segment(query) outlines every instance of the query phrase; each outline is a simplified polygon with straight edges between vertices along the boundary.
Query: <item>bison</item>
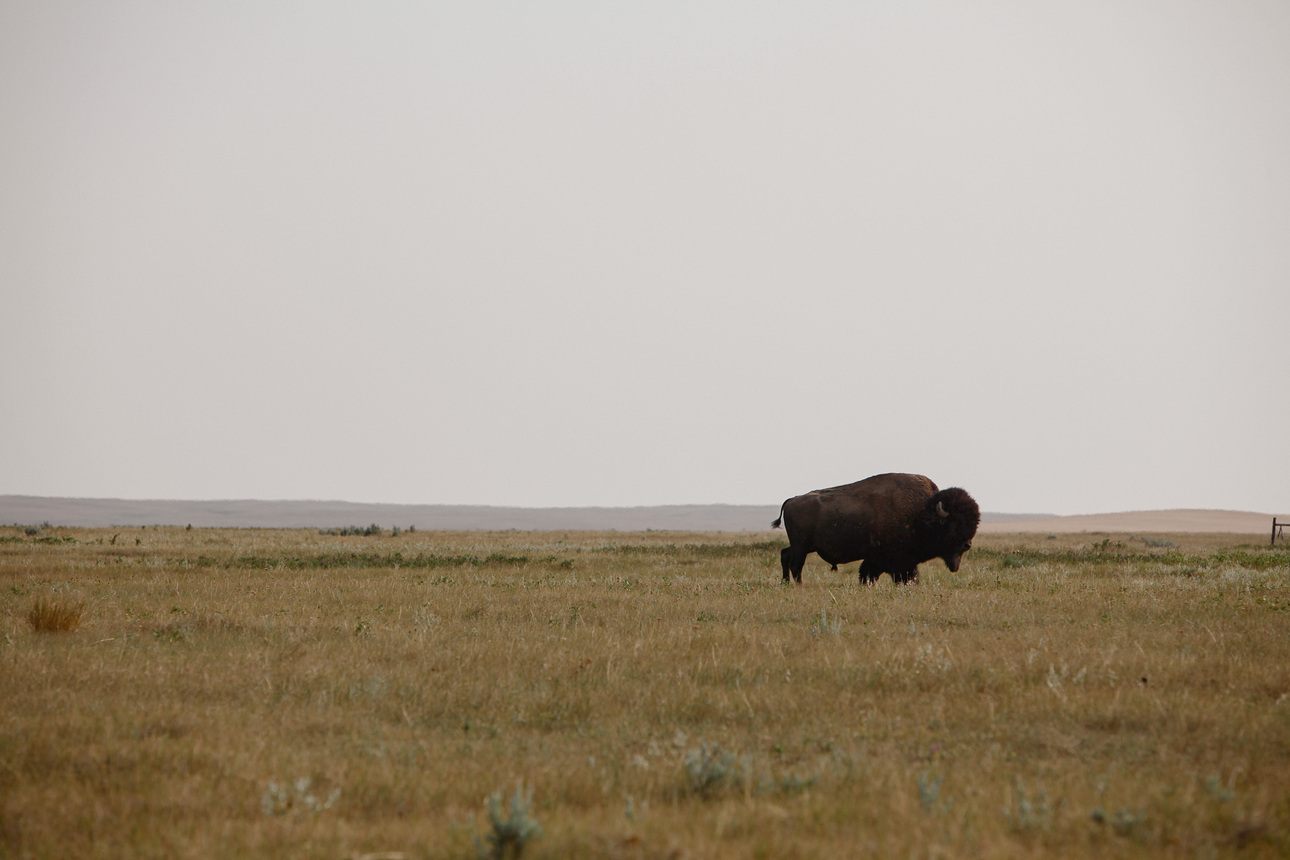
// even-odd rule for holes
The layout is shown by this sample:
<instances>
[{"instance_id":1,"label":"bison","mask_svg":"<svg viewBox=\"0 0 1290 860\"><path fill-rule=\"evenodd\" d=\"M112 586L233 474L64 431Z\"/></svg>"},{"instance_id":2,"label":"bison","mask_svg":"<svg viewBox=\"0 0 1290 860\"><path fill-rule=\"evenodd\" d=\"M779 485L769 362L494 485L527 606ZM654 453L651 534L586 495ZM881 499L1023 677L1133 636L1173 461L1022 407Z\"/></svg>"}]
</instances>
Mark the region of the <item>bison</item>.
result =
<instances>
[{"instance_id":1,"label":"bison","mask_svg":"<svg viewBox=\"0 0 1290 860\"><path fill-rule=\"evenodd\" d=\"M940 556L952 573L958 570L964 553L969 550L980 521L979 505L961 488L940 489L926 476L907 474L882 474L851 484L815 491L785 500L772 527L777 529L782 522L791 544L780 552L784 582L792 577L799 583L807 554L814 552L833 566L863 559L859 572L859 582L875 582L882 573L889 573L895 583L918 582L918 564Z\"/></svg>"}]
</instances>

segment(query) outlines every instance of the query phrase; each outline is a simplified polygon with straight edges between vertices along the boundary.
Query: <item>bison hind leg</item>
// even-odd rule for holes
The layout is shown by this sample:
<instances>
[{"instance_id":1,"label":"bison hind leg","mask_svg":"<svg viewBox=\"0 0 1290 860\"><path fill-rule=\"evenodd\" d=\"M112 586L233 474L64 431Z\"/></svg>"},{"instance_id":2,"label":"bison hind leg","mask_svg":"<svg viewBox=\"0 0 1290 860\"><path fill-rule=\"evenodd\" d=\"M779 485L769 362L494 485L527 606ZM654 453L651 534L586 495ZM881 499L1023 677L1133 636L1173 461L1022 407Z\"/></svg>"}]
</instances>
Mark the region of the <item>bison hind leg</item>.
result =
<instances>
[{"instance_id":1,"label":"bison hind leg","mask_svg":"<svg viewBox=\"0 0 1290 860\"><path fill-rule=\"evenodd\" d=\"M789 582L790 578L800 583L805 560L807 553L799 550L791 545L782 549L781 554L782 577L784 582Z\"/></svg>"},{"instance_id":2,"label":"bison hind leg","mask_svg":"<svg viewBox=\"0 0 1290 860\"><path fill-rule=\"evenodd\" d=\"M800 584L805 560L809 550L805 551L791 545L781 550L781 563L784 582L788 582L791 578Z\"/></svg>"}]
</instances>

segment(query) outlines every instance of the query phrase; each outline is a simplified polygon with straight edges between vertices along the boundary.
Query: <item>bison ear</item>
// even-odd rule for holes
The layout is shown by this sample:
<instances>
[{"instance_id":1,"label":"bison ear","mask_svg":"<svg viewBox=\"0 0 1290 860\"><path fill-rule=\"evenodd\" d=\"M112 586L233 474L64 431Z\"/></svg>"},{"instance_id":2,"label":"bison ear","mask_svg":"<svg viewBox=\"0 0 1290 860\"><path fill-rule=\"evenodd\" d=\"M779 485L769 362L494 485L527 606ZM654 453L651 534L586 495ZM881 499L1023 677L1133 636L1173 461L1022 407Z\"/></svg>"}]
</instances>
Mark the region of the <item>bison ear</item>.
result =
<instances>
[{"instance_id":1,"label":"bison ear","mask_svg":"<svg viewBox=\"0 0 1290 860\"><path fill-rule=\"evenodd\" d=\"M948 518L949 514L946 510L944 506L942 501L937 501L936 512L939 518Z\"/></svg>"}]
</instances>

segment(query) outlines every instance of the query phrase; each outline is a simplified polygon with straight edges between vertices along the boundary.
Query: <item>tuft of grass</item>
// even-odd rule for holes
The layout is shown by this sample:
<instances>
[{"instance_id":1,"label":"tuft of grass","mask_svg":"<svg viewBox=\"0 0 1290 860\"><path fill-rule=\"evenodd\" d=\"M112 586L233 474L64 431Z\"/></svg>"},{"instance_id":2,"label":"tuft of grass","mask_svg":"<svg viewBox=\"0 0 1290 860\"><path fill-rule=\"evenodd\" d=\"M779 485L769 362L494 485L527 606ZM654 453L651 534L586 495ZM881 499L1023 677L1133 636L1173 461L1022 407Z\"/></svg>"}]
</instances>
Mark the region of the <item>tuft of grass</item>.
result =
<instances>
[{"instance_id":1,"label":"tuft of grass","mask_svg":"<svg viewBox=\"0 0 1290 860\"><path fill-rule=\"evenodd\" d=\"M940 801L940 787L944 778L944 774L939 774L933 777L928 771L922 771L917 778L917 784L920 806L925 812L932 813L944 808Z\"/></svg>"},{"instance_id":2,"label":"tuft of grass","mask_svg":"<svg viewBox=\"0 0 1290 860\"><path fill-rule=\"evenodd\" d=\"M82 620L83 612L83 604L74 604L38 597L28 612L28 622L35 632L70 632L79 628Z\"/></svg>"},{"instance_id":3,"label":"tuft of grass","mask_svg":"<svg viewBox=\"0 0 1290 860\"><path fill-rule=\"evenodd\" d=\"M384 533L382 527L374 523L366 527L358 526L354 525L336 528L318 529L319 535L342 536L380 536ZM399 533L398 528L395 526L395 536Z\"/></svg>"},{"instance_id":4,"label":"tuft of grass","mask_svg":"<svg viewBox=\"0 0 1290 860\"><path fill-rule=\"evenodd\" d=\"M1014 779L1012 803L1002 810L1004 817L1016 832L1035 832L1047 829L1051 821L1051 811L1046 790L1041 788L1034 796L1028 793L1021 779L1018 777Z\"/></svg>"},{"instance_id":5,"label":"tuft of grass","mask_svg":"<svg viewBox=\"0 0 1290 860\"><path fill-rule=\"evenodd\" d=\"M541 826L531 815L532 794L524 795L522 784L518 784L510 800L508 815L503 818L501 792L494 793L488 800L487 815L491 829L482 841L476 837L476 846L479 857L494 860L505 858L520 858L529 842L541 835Z\"/></svg>"},{"instance_id":6,"label":"tuft of grass","mask_svg":"<svg viewBox=\"0 0 1290 860\"><path fill-rule=\"evenodd\" d=\"M1171 540L1163 538L1156 538L1137 536L1130 536L1129 542L1139 542L1148 547L1157 548L1177 548L1178 544Z\"/></svg>"},{"instance_id":7,"label":"tuft of grass","mask_svg":"<svg viewBox=\"0 0 1290 860\"><path fill-rule=\"evenodd\" d=\"M339 799L342 790L338 787L334 788L323 798L313 792L313 780L308 777L302 777L290 784L273 781L269 782L261 798L261 808L266 816L282 816L291 813L311 812L316 814L333 808Z\"/></svg>"},{"instance_id":8,"label":"tuft of grass","mask_svg":"<svg viewBox=\"0 0 1290 860\"><path fill-rule=\"evenodd\" d=\"M700 748L689 751L684 761L688 787L692 793L706 799L714 796L723 790L734 785L738 774L738 760L735 754L722 750L719 745L703 743Z\"/></svg>"},{"instance_id":9,"label":"tuft of grass","mask_svg":"<svg viewBox=\"0 0 1290 860\"><path fill-rule=\"evenodd\" d=\"M827 612L827 608L822 608L820 612L815 616L809 629L810 634L816 636L833 635L835 636L839 634L841 629L841 621L836 618L830 620Z\"/></svg>"},{"instance_id":10,"label":"tuft of grass","mask_svg":"<svg viewBox=\"0 0 1290 860\"><path fill-rule=\"evenodd\" d=\"M1108 814L1104 808L1099 806L1092 811L1090 817L1093 822L1102 825L1109 825L1115 834L1122 836L1129 836L1146 824L1146 817L1142 810L1128 807L1120 807L1112 814Z\"/></svg>"}]
</instances>

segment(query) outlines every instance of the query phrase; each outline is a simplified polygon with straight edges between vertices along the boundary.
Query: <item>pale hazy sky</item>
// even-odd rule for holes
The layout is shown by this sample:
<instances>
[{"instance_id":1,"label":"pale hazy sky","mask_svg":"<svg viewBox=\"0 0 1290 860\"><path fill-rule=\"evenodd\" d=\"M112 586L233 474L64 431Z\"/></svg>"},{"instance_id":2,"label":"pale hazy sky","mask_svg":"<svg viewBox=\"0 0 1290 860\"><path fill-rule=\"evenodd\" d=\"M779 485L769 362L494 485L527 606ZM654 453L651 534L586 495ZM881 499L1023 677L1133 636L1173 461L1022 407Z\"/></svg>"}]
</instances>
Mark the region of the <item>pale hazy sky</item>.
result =
<instances>
[{"instance_id":1,"label":"pale hazy sky","mask_svg":"<svg viewBox=\"0 0 1290 860\"><path fill-rule=\"evenodd\" d=\"M1190 506L1290 513L1290 2L604 2L334 3L0 2L0 493L129 498L257 498L545 506L764 502L886 471L914 471L971 490L985 510L1075 513Z\"/></svg>"}]
</instances>

